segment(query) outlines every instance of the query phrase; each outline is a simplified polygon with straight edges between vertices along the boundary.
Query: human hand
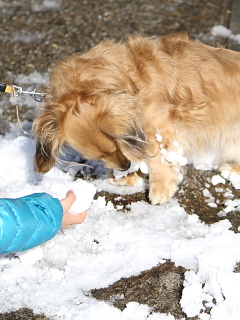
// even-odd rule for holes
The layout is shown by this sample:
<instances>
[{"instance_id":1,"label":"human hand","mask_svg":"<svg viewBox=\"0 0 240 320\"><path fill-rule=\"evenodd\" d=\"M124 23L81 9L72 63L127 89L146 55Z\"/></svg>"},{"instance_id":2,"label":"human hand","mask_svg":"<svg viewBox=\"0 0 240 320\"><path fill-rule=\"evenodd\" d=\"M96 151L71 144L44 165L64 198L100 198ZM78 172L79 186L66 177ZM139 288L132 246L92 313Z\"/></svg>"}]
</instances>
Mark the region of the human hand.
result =
<instances>
[{"instance_id":1,"label":"human hand","mask_svg":"<svg viewBox=\"0 0 240 320\"><path fill-rule=\"evenodd\" d=\"M61 204L63 208L63 215L62 224L62 228L66 229L71 228L72 224L82 224L85 219L87 215L87 210L77 215L69 213L69 210L76 199L76 196L72 190L69 190L67 193L65 198L61 200L60 201Z\"/></svg>"}]
</instances>

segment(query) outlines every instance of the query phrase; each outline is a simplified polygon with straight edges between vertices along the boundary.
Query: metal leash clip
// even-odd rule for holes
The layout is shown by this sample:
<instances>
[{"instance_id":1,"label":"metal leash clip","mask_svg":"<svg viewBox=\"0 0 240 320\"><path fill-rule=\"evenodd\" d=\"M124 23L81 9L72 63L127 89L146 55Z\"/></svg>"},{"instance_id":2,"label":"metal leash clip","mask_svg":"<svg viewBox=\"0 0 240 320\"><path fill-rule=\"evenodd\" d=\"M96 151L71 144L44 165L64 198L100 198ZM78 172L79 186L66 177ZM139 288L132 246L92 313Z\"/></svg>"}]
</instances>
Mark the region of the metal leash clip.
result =
<instances>
[{"instance_id":1,"label":"metal leash clip","mask_svg":"<svg viewBox=\"0 0 240 320\"><path fill-rule=\"evenodd\" d=\"M32 97L35 101L40 102L42 102L44 99L44 93L42 93L36 92L36 89L30 90L24 90L20 87L15 85L12 85L13 88L14 86L15 94L17 97L21 95L25 95L26 94Z\"/></svg>"},{"instance_id":2,"label":"metal leash clip","mask_svg":"<svg viewBox=\"0 0 240 320\"><path fill-rule=\"evenodd\" d=\"M43 93L36 92L36 90L35 89L31 90L23 90L22 87L21 87L14 85L7 85L3 83L0 83L0 92L4 92L11 93L17 97L21 95L27 95L31 96L34 100L38 102L42 102L44 100L45 94Z\"/></svg>"}]
</instances>

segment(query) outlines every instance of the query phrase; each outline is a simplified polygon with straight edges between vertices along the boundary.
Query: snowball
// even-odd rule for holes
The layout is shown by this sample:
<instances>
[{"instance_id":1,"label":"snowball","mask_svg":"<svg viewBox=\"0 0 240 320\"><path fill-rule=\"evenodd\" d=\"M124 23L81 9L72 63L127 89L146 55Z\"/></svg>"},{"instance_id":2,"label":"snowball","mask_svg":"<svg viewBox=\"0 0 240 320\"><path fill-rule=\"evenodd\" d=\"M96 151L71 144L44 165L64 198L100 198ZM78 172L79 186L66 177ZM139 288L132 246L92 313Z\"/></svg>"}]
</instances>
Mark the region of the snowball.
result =
<instances>
[{"instance_id":1,"label":"snowball","mask_svg":"<svg viewBox=\"0 0 240 320\"><path fill-rule=\"evenodd\" d=\"M96 188L94 185L82 180L78 180L74 182L73 181L70 185L69 183L66 191L66 185L62 183L52 183L49 188L48 193L54 197L58 198L59 200L63 199L66 195L67 190L69 190L69 188L73 190L76 196L76 200L73 204L69 211L70 213L74 214L78 214L88 209L89 209L90 206L93 200L93 198L96 192Z\"/></svg>"}]
</instances>

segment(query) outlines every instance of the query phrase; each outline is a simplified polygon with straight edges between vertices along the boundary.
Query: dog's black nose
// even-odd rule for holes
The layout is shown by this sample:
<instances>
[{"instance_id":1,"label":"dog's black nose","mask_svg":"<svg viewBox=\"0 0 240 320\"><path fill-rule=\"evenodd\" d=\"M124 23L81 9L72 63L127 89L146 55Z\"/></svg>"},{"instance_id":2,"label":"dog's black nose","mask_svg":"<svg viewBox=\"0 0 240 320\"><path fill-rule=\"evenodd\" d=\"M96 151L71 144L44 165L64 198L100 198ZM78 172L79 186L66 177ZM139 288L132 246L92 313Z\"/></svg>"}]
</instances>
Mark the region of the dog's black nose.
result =
<instances>
[{"instance_id":1,"label":"dog's black nose","mask_svg":"<svg viewBox=\"0 0 240 320\"><path fill-rule=\"evenodd\" d=\"M122 168L118 171L126 171L130 168L131 164L131 161L128 161L126 166L124 167L126 168Z\"/></svg>"}]
</instances>

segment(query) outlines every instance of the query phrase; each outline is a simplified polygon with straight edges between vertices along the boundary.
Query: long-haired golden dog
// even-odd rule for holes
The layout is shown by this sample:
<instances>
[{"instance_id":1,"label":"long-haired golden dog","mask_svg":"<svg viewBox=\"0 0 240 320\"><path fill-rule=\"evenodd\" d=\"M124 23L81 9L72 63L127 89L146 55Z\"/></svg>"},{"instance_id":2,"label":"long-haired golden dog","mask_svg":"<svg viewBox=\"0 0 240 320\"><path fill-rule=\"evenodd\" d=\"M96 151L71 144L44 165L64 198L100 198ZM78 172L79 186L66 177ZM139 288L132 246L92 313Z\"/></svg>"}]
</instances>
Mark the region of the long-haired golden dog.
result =
<instances>
[{"instance_id":1,"label":"long-haired golden dog","mask_svg":"<svg viewBox=\"0 0 240 320\"><path fill-rule=\"evenodd\" d=\"M35 159L36 171L47 172L54 166L56 157L62 145L67 144L76 150L87 159L102 160L107 167L125 171L129 166L130 161L139 162L145 161L149 170L149 196L152 204L163 203L173 195L181 178L181 166L186 163L200 163L205 156L211 155L215 166L236 171L240 168L240 53L223 49L213 48L191 40L185 35L170 35L155 39L138 36L131 37L125 42L117 43L113 41L101 43L83 55L75 54L57 64L51 73L45 102L41 107L33 125L33 131L37 140L37 147Z\"/></svg>"}]
</instances>

